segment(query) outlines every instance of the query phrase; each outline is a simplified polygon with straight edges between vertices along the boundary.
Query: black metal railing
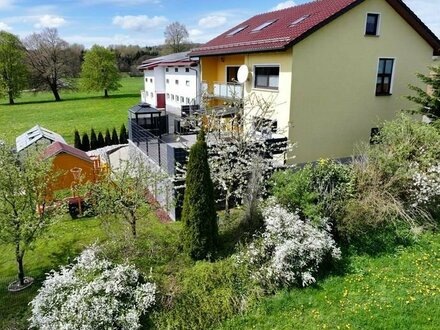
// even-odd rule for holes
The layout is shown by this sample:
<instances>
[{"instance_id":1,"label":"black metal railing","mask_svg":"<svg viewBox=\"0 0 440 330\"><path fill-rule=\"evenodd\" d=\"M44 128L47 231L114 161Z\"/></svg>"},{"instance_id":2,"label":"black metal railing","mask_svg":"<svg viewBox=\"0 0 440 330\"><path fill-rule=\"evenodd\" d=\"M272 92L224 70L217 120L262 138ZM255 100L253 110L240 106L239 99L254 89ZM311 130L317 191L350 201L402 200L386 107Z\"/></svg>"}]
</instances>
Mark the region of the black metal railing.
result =
<instances>
[{"instance_id":1,"label":"black metal railing","mask_svg":"<svg viewBox=\"0 0 440 330\"><path fill-rule=\"evenodd\" d=\"M133 120L129 120L128 127L129 125L129 138L146 156L160 167L170 175L174 174L174 159L171 148L169 148L166 142L162 140L157 136L153 134L146 129L137 124Z\"/></svg>"}]
</instances>

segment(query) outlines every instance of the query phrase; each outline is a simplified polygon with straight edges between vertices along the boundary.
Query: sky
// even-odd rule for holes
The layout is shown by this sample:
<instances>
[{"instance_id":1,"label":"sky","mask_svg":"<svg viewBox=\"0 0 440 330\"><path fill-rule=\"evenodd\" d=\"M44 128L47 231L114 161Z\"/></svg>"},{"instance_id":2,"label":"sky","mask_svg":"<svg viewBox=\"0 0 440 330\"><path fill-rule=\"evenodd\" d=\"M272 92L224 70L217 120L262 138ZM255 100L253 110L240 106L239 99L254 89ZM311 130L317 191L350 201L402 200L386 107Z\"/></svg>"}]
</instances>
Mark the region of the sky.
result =
<instances>
[{"instance_id":1,"label":"sky","mask_svg":"<svg viewBox=\"0 0 440 330\"><path fill-rule=\"evenodd\" d=\"M57 28L61 37L70 43L84 44L89 49L94 43L106 46L114 44L136 44L142 46L152 46L162 44L164 40L164 28L172 22L178 21L184 24L189 32L191 41L203 43L252 16L256 14L276 9L280 9L306 2L309 0L297 0L293 1L273 0L260 1L252 0L207 0L201 1L185 0L79 0L75 1L65 0L52 1L36 0L0 0L0 30L5 30L23 37L32 33L41 31L45 27ZM440 0L403 0L425 23L440 38Z\"/></svg>"}]
</instances>

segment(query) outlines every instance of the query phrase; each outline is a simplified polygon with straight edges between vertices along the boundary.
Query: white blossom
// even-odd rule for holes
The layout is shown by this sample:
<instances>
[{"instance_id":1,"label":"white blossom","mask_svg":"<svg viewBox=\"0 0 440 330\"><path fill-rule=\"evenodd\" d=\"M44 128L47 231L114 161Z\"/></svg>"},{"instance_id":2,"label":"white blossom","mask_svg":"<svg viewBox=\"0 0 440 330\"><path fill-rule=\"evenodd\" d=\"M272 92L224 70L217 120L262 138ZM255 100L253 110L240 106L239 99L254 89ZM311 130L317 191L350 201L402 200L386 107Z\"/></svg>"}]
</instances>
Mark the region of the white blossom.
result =
<instances>
[{"instance_id":1,"label":"white blossom","mask_svg":"<svg viewBox=\"0 0 440 330\"><path fill-rule=\"evenodd\" d=\"M272 203L263 210L266 231L261 236L261 237L252 243L244 253L237 258L237 262L248 262L254 271L253 277L265 285L288 286L296 284L306 286L316 281L313 275L318 269L325 256L329 255L336 259L341 258L341 251L336 245L329 231L328 221L324 218L319 225L313 225L309 220L302 221L298 214L291 213L279 205Z\"/></svg>"},{"instance_id":2,"label":"white blossom","mask_svg":"<svg viewBox=\"0 0 440 330\"><path fill-rule=\"evenodd\" d=\"M98 257L96 247L87 248L76 260L74 264L49 273L38 294L31 303L32 309L32 316L29 320L32 328L37 328L43 330L55 329L66 330L80 329L84 330L105 329L140 329L139 319L155 301L156 284L150 283L141 283L141 276L134 266L126 264L116 266L107 260Z\"/></svg>"}]
</instances>

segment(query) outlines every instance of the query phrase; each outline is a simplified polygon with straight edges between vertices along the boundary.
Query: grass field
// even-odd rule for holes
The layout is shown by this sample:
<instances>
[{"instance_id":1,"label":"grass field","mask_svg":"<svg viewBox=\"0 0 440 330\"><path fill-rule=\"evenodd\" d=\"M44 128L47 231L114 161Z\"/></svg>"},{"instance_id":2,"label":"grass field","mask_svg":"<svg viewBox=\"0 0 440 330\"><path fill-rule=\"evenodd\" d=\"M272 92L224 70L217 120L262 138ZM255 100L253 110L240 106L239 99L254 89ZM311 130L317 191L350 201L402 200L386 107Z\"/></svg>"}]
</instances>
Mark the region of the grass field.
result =
<instances>
[{"instance_id":1,"label":"grass field","mask_svg":"<svg viewBox=\"0 0 440 330\"><path fill-rule=\"evenodd\" d=\"M42 237L38 239L34 250L26 252L24 264L26 275L34 278L35 282L31 287L19 293L10 293L6 290L9 283L16 279L17 268L12 246L0 244L0 329L4 330L9 329L27 329L27 320L30 316L30 310L28 304L36 294L47 272L60 266L68 264L87 246L94 243L113 242L119 242L113 235L118 235L119 241L123 240L122 227L107 231L97 218L72 220L65 219L57 223ZM152 266L159 273L178 266L167 258L174 254L168 251L176 249L176 244L170 244L169 239L174 240L181 223L162 224L153 216L148 215L140 220L138 224L139 242L142 246L142 250L147 252L138 257L135 261L136 265L144 272L148 274ZM147 253L159 249L165 253ZM175 259L178 264L182 262L180 257ZM153 259L152 254L163 257Z\"/></svg>"},{"instance_id":2,"label":"grass field","mask_svg":"<svg viewBox=\"0 0 440 330\"><path fill-rule=\"evenodd\" d=\"M115 127L119 130L122 123L127 123L127 110L140 101L140 91L144 85L141 77L126 77L121 80L122 87L119 91L110 93L110 99L103 98L103 93L92 93L61 91L62 102L53 102L53 95L47 92L35 94L29 92L23 93L22 97L16 100L17 105L9 106L5 98L0 100L0 138L4 138L9 142L14 143L17 136L37 124L61 134L68 143L73 143L73 133L75 128L81 132L90 130L92 126L97 131Z\"/></svg>"},{"instance_id":3,"label":"grass field","mask_svg":"<svg viewBox=\"0 0 440 330\"><path fill-rule=\"evenodd\" d=\"M394 254L377 257L354 257L351 261L348 272L345 276L330 277L307 289L297 289L277 294L276 296L263 301L246 315L227 322L220 329L346 329L440 329L440 234L424 236L417 245L400 250Z\"/></svg>"}]
</instances>

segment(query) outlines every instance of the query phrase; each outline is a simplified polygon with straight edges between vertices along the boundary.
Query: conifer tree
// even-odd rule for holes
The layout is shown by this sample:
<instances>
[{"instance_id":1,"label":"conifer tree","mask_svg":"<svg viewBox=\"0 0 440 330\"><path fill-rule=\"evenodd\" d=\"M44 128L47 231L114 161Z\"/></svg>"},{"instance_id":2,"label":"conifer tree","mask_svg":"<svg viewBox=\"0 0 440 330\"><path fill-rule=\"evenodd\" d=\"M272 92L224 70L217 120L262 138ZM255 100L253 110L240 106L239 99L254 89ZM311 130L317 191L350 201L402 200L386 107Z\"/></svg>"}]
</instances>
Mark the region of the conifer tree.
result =
<instances>
[{"instance_id":1,"label":"conifer tree","mask_svg":"<svg viewBox=\"0 0 440 330\"><path fill-rule=\"evenodd\" d=\"M90 142L90 149L93 150L98 149L98 142L96 134L94 129L92 127L91 131Z\"/></svg>"},{"instance_id":2,"label":"conifer tree","mask_svg":"<svg viewBox=\"0 0 440 330\"><path fill-rule=\"evenodd\" d=\"M85 151L89 151L90 149L90 142L89 137L87 133L84 133L82 137L82 144L81 142L82 150Z\"/></svg>"},{"instance_id":3,"label":"conifer tree","mask_svg":"<svg viewBox=\"0 0 440 330\"><path fill-rule=\"evenodd\" d=\"M126 129L125 124L122 124L120 131L120 135L119 136L120 142L121 144L125 144L128 143L128 134Z\"/></svg>"},{"instance_id":4,"label":"conifer tree","mask_svg":"<svg viewBox=\"0 0 440 330\"><path fill-rule=\"evenodd\" d=\"M217 241L218 232L217 217L215 207L213 184L210 175L210 171L208 163L208 148L205 139L205 133L201 131L196 142L191 148L187 167L186 182L182 215L183 229L183 245L185 252L189 254L193 259L198 260L204 259L215 252Z\"/></svg>"},{"instance_id":5,"label":"conifer tree","mask_svg":"<svg viewBox=\"0 0 440 330\"><path fill-rule=\"evenodd\" d=\"M105 133L105 146L110 146L112 143L111 135L109 129L107 129Z\"/></svg>"},{"instance_id":6,"label":"conifer tree","mask_svg":"<svg viewBox=\"0 0 440 330\"><path fill-rule=\"evenodd\" d=\"M410 85L409 88L414 91L418 94L414 96L407 96L408 99L416 103L421 107L415 111L428 116L436 120L440 118L440 66L431 66L427 68L432 72L429 75L417 74L417 76L423 83L428 86L424 89L416 86Z\"/></svg>"},{"instance_id":7,"label":"conifer tree","mask_svg":"<svg viewBox=\"0 0 440 330\"><path fill-rule=\"evenodd\" d=\"M78 149L82 150L82 144L80 135L78 131L79 130L75 130L74 135L74 147Z\"/></svg>"},{"instance_id":8,"label":"conifer tree","mask_svg":"<svg viewBox=\"0 0 440 330\"><path fill-rule=\"evenodd\" d=\"M105 145L104 137L101 131L100 133L99 131L98 136L98 148L103 148Z\"/></svg>"},{"instance_id":9,"label":"conifer tree","mask_svg":"<svg viewBox=\"0 0 440 330\"><path fill-rule=\"evenodd\" d=\"M113 128L111 139L111 144L113 145L117 145L119 144L119 140L117 132L115 128Z\"/></svg>"}]
</instances>

